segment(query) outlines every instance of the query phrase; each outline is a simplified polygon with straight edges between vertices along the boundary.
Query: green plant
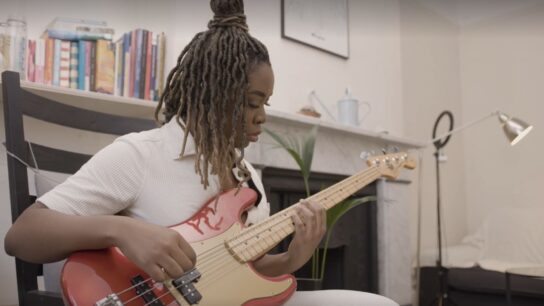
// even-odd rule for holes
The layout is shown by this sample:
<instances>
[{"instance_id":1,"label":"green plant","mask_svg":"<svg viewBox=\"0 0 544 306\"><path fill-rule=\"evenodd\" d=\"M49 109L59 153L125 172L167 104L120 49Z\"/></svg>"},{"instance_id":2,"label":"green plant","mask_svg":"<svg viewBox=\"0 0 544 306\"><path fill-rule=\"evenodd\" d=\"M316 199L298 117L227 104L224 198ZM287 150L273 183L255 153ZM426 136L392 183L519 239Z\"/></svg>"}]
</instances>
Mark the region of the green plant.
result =
<instances>
[{"instance_id":1,"label":"green plant","mask_svg":"<svg viewBox=\"0 0 544 306\"><path fill-rule=\"evenodd\" d=\"M265 128L264 131L273 138L280 148L285 149L296 162L303 177L306 194L308 198L310 195L309 181L318 126L314 126L308 135L302 139L290 135L282 136L270 130ZM325 237L324 247L320 255L319 247L313 252L312 261L311 278L315 280L322 280L324 276L327 251L328 246L332 231L334 226L340 218L350 210L364 203L376 201L376 196L367 196L367 197L347 199L337 204L327 211L327 231Z\"/></svg>"}]
</instances>

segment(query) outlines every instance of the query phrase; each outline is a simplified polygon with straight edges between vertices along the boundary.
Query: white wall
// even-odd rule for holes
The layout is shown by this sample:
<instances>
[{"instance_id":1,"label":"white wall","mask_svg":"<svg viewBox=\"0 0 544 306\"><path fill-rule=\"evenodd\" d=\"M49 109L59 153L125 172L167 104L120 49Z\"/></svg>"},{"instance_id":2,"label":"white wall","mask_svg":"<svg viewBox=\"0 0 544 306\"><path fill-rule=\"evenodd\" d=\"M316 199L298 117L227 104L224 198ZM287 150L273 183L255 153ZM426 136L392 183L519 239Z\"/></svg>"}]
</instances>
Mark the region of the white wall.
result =
<instances>
[{"instance_id":1,"label":"white wall","mask_svg":"<svg viewBox=\"0 0 544 306\"><path fill-rule=\"evenodd\" d=\"M275 93L270 102L273 108L290 112L295 112L307 103L307 95L313 88L335 114L336 101L343 95L344 88L349 85L355 97L370 102L373 110L362 127L369 129L385 129L396 135L401 135L403 131L402 83L399 14L399 1L350 1L350 59L346 60L281 38L280 0L247 0L245 4L251 33L268 46L276 77ZM0 20L6 19L11 13L27 17L29 38L38 38L46 25L56 16L76 17L105 20L120 34L138 27L146 28L153 31L164 31L167 36L167 69L173 65L180 51L196 32L204 30L212 15L206 0L164 0L152 2L141 0L136 1L122 0L67 1L55 0L45 2L38 0L2 0L0 4ZM12 258L0 251L0 305L16 304L15 272ZM0 236L2 240L11 223L5 158L0 158L0 179L1 204L0 209ZM103 140L90 140L83 135L72 135L74 139L93 143L85 145L87 149L105 144ZM43 131L37 123L30 123L30 128L34 130L32 137L37 137ZM60 145L70 146L68 141L56 138ZM327 121L324 111L320 110Z\"/></svg>"},{"instance_id":2,"label":"white wall","mask_svg":"<svg viewBox=\"0 0 544 306\"><path fill-rule=\"evenodd\" d=\"M456 126L463 122L460 91L458 26L447 19L437 14L416 0L402 0L401 5L401 38L404 121L405 135L408 137L427 141L431 139L433 127L436 119L443 110L450 110L454 115ZM443 151L449 156L448 162L440 165L441 177L441 192L444 245L457 243L466 233L466 213L464 184L463 139L458 135L454 135ZM423 160L421 165L422 171L422 206L421 210L422 248L427 249L435 247L437 238L436 225L436 176L434 154L435 148L431 146L421 152ZM414 198L411 217L412 247L416 248L417 212L417 203ZM441 125L437 136L446 131L448 122L446 117Z\"/></svg>"},{"instance_id":3,"label":"white wall","mask_svg":"<svg viewBox=\"0 0 544 306\"><path fill-rule=\"evenodd\" d=\"M541 129L544 125L544 93L542 89L544 81L544 37L541 32L544 27L544 3L540 2L536 4L530 1L531 5L499 17L486 20L463 28L460 34L460 61L462 86L463 118L471 120L497 109L524 120L534 125L533 133L513 148L508 145L495 119L488 120L464 134L465 140L464 157L466 161L465 180L468 225L469 231L474 231L487 215L502 207L512 206L521 209L528 205L543 205L541 192L544 185L544 162L541 157L544 146L544 133Z\"/></svg>"}]
</instances>

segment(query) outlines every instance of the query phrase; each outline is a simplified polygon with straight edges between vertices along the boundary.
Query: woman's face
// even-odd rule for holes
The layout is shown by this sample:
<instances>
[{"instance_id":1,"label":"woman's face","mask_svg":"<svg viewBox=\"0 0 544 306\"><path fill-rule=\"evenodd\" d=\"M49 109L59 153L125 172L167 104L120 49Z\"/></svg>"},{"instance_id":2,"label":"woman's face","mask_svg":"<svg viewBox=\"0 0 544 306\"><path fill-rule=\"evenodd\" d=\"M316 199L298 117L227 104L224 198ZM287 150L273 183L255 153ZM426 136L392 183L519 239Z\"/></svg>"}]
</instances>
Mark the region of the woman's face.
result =
<instances>
[{"instance_id":1,"label":"woman's face","mask_svg":"<svg viewBox=\"0 0 544 306\"><path fill-rule=\"evenodd\" d=\"M237 124L236 131L235 146L238 148L243 148L248 146L250 142L256 142L262 130L261 126L266 120L265 105L269 105L268 100L273 93L274 81L274 77L272 69L270 65L266 63L260 63L254 67L248 77L249 81L249 88L247 92L248 106L245 111L246 134L243 133L241 121Z\"/></svg>"}]
</instances>

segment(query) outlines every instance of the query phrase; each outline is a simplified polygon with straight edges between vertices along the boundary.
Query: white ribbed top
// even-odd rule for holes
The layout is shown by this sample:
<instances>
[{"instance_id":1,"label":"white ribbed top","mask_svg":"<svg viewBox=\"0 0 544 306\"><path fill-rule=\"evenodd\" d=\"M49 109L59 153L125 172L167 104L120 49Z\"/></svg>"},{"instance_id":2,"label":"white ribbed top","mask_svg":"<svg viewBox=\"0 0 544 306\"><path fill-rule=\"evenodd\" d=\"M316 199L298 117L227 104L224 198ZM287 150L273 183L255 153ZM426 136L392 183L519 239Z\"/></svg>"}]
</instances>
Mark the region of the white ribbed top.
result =
<instances>
[{"instance_id":1,"label":"white ribbed top","mask_svg":"<svg viewBox=\"0 0 544 306\"><path fill-rule=\"evenodd\" d=\"M82 215L104 215L121 214L165 226L172 226L189 218L213 197L221 191L217 174L209 176L209 186L205 191L200 181L200 177L195 173L194 166L195 151L194 140L189 135L184 158L179 159L183 132L174 119L160 128L142 132L128 134L120 137L97 153L76 173L37 200L50 208L67 214ZM256 223L269 215L269 205L259 176L249 162L244 161L252 175L252 179L263 197L258 205L249 210L246 224Z\"/></svg>"}]
</instances>

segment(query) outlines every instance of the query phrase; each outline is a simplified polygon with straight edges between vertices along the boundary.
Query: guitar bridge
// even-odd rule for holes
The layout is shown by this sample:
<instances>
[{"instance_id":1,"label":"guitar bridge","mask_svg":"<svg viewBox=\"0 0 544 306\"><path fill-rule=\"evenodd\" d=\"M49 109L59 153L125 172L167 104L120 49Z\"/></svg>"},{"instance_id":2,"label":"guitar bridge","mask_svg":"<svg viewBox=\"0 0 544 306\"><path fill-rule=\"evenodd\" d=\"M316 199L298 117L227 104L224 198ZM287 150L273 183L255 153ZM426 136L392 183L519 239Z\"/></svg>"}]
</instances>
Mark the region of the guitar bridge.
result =
<instances>
[{"instance_id":1,"label":"guitar bridge","mask_svg":"<svg viewBox=\"0 0 544 306\"><path fill-rule=\"evenodd\" d=\"M116 294L111 294L98 301L93 305L95 306L124 306L124 305Z\"/></svg>"}]
</instances>

